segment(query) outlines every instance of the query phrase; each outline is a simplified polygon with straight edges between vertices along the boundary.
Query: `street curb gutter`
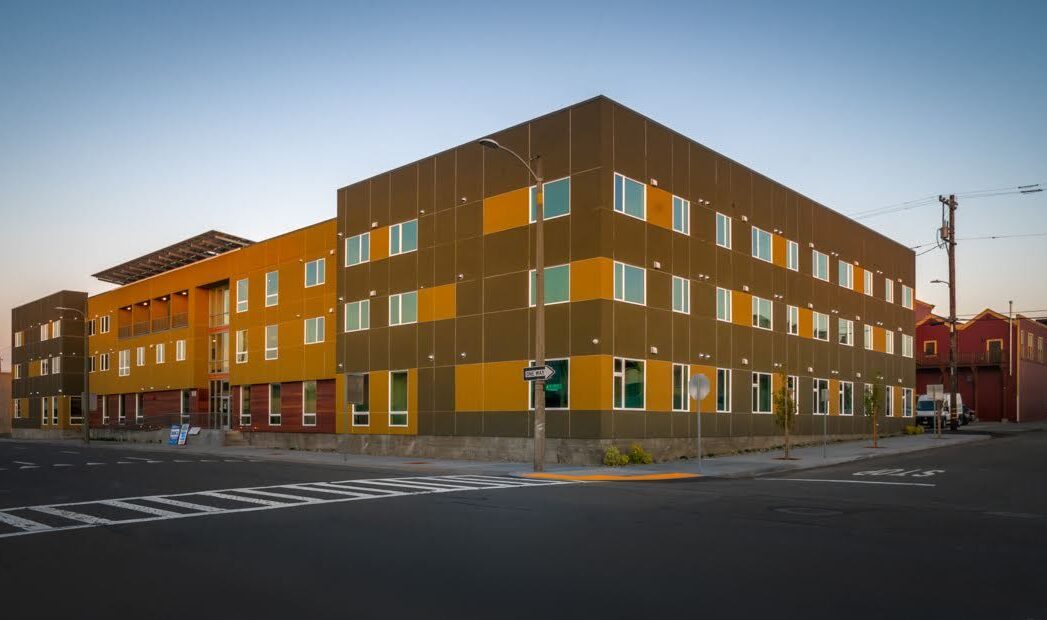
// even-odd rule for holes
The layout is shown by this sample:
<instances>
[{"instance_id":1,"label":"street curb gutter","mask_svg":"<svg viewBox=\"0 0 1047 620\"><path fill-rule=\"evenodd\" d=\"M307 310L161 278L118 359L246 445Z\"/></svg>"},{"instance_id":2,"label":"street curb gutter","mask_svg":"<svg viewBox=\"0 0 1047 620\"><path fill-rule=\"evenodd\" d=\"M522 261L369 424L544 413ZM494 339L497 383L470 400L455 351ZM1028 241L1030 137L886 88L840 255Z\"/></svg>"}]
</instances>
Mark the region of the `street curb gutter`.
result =
<instances>
[{"instance_id":1,"label":"street curb gutter","mask_svg":"<svg viewBox=\"0 0 1047 620\"><path fill-rule=\"evenodd\" d=\"M531 479L573 481L593 482L608 481L657 481L687 479L700 477L699 474L679 472L667 472L669 473L649 474L619 475L601 474L580 475L545 473L535 473L517 474L516 477Z\"/></svg>"}]
</instances>

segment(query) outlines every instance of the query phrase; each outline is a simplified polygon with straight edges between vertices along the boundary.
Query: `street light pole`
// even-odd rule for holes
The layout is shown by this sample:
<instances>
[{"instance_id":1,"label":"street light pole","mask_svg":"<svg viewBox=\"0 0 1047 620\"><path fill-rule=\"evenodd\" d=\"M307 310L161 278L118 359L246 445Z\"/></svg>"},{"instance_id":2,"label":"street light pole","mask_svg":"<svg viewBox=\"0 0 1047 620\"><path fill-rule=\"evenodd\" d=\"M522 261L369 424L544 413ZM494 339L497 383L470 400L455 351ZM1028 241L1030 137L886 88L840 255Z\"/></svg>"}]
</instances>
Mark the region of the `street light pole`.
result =
<instances>
[{"instance_id":1,"label":"street light pole","mask_svg":"<svg viewBox=\"0 0 1047 620\"><path fill-rule=\"evenodd\" d=\"M83 371L83 391L81 401L81 422L82 438L85 444L89 444L90 440L89 431L89 408L88 404L89 392L89 350L88 333L85 313L77 308L65 307L56 307L55 310L75 312L80 316L82 323L84 345L82 357Z\"/></svg>"},{"instance_id":2,"label":"street light pole","mask_svg":"<svg viewBox=\"0 0 1047 620\"><path fill-rule=\"evenodd\" d=\"M535 198L535 238L536 242L535 261L535 367L545 367L545 305L544 282L544 195L542 162L540 156L533 157L534 166L514 151L489 138L484 138L477 142L484 147L508 152L518 159L526 168L536 183ZM535 416L534 420L533 471L538 472L544 471L546 422L545 417L545 387L546 379L542 377L533 382Z\"/></svg>"}]
</instances>

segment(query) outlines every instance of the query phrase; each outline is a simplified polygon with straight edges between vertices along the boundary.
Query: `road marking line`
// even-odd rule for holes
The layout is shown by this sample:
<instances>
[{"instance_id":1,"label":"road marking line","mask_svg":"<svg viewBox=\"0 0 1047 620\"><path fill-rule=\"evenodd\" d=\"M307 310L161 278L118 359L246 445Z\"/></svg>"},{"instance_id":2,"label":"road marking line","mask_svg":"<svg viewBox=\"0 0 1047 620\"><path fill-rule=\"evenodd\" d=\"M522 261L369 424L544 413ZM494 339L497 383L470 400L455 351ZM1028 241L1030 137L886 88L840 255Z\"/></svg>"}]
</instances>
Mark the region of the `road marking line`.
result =
<instances>
[{"instance_id":1,"label":"road marking line","mask_svg":"<svg viewBox=\"0 0 1047 620\"><path fill-rule=\"evenodd\" d=\"M758 478L758 480L775 481L812 482L835 483L860 484L877 485L902 486L935 487L935 484L927 483L913 483L893 482L879 481L857 480L818 479L781 478Z\"/></svg>"},{"instance_id":2,"label":"road marking line","mask_svg":"<svg viewBox=\"0 0 1047 620\"><path fill-rule=\"evenodd\" d=\"M160 463L163 461L145 458L135 457L123 457L132 460L141 461L147 463Z\"/></svg>"},{"instance_id":3,"label":"road marking line","mask_svg":"<svg viewBox=\"0 0 1047 620\"><path fill-rule=\"evenodd\" d=\"M475 490L475 487L462 486L458 486L447 484L441 484L413 481L406 483L375 481L367 481L367 484L384 486L388 486L405 488L441 490Z\"/></svg>"},{"instance_id":4,"label":"road marking line","mask_svg":"<svg viewBox=\"0 0 1047 620\"><path fill-rule=\"evenodd\" d=\"M370 487L362 487L339 483L316 483L317 485L330 486L337 488L344 489L354 490L363 492L373 497L389 497L409 494L407 492L390 489ZM355 480L351 482L363 482Z\"/></svg>"},{"instance_id":5,"label":"road marking line","mask_svg":"<svg viewBox=\"0 0 1047 620\"><path fill-rule=\"evenodd\" d=\"M80 452L66 450L62 450L61 453L67 454L78 455L79 453Z\"/></svg>"},{"instance_id":6,"label":"road marking line","mask_svg":"<svg viewBox=\"0 0 1047 620\"><path fill-rule=\"evenodd\" d=\"M88 466L95 466L104 465L107 463L99 462L89 462L85 464Z\"/></svg>"},{"instance_id":7,"label":"road marking line","mask_svg":"<svg viewBox=\"0 0 1047 620\"><path fill-rule=\"evenodd\" d=\"M287 504L280 502L276 502L269 500L264 500L259 498L255 498L240 496L219 492L204 492L193 494L197 495L247 503L270 506L282 506Z\"/></svg>"},{"instance_id":8,"label":"road marking line","mask_svg":"<svg viewBox=\"0 0 1047 620\"><path fill-rule=\"evenodd\" d=\"M116 464L135 464L135 463L128 461L117 461Z\"/></svg>"},{"instance_id":9,"label":"road marking line","mask_svg":"<svg viewBox=\"0 0 1047 620\"><path fill-rule=\"evenodd\" d=\"M467 475L458 475L451 478L462 480L464 482L471 482L491 484L497 483L501 485L512 486L534 486L559 484L559 481L532 480L518 479L500 479L495 477Z\"/></svg>"},{"instance_id":10,"label":"road marking line","mask_svg":"<svg viewBox=\"0 0 1047 620\"><path fill-rule=\"evenodd\" d=\"M34 465L24 465L19 467L20 470L31 469L39 468L38 466Z\"/></svg>"},{"instance_id":11,"label":"road marking line","mask_svg":"<svg viewBox=\"0 0 1047 620\"><path fill-rule=\"evenodd\" d=\"M325 501L319 498L308 497L274 492L257 489L243 489L235 491L237 494L244 493L263 495L267 497L273 497L305 502L320 502ZM275 487L279 489L283 487Z\"/></svg>"},{"instance_id":12,"label":"road marking line","mask_svg":"<svg viewBox=\"0 0 1047 620\"><path fill-rule=\"evenodd\" d=\"M223 509L212 506L182 501L160 496L146 496L148 497L135 498L177 507L199 511L201 513L209 513L222 512Z\"/></svg>"},{"instance_id":13,"label":"road marking line","mask_svg":"<svg viewBox=\"0 0 1047 620\"><path fill-rule=\"evenodd\" d=\"M52 465L54 467L71 467L74 465L62 463L57 463Z\"/></svg>"},{"instance_id":14,"label":"road marking line","mask_svg":"<svg viewBox=\"0 0 1047 620\"><path fill-rule=\"evenodd\" d=\"M375 495L333 488L336 485L331 485L324 488L318 488L319 484L325 484L323 483L316 483L316 485L299 484L293 485L287 485L287 488L293 489L297 489L319 493L326 493L334 495L341 495L361 497L376 497Z\"/></svg>"},{"instance_id":15,"label":"road marking line","mask_svg":"<svg viewBox=\"0 0 1047 620\"><path fill-rule=\"evenodd\" d=\"M195 461L190 460L178 459L174 459L174 461L172 462L179 463L192 463Z\"/></svg>"},{"instance_id":16,"label":"road marking line","mask_svg":"<svg viewBox=\"0 0 1047 620\"><path fill-rule=\"evenodd\" d=\"M26 519L13 515L8 514L4 512L0 512L0 523L4 523L27 532L43 531L52 529L51 526Z\"/></svg>"},{"instance_id":17,"label":"road marking line","mask_svg":"<svg viewBox=\"0 0 1047 620\"><path fill-rule=\"evenodd\" d=\"M58 508L51 506L35 506L28 509L71 520L94 525L105 525L115 523L108 519L79 513Z\"/></svg>"},{"instance_id":18,"label":"road marking line","mask_svg":"<svg viewBox=\"0 0 1047 620\"><path fill-rule=\"evenodd\" d=\"M165 517L173 516L183 514L177 512L151 507L134 504L118 500L102 500L97 503L105 505L128 510L142 512L156 516Z\"/></svg>"},{"instance_id":19,"label":"road marking line","mask_svg":"<svg viewBox=\"0 0 1047 620\"><path fill-rule=\"evenodd\" d=\"M14 464L22 465L27 466L35 466L35 464L31 462L19 461L13 461Z\"/></svg>"}]
</instances>

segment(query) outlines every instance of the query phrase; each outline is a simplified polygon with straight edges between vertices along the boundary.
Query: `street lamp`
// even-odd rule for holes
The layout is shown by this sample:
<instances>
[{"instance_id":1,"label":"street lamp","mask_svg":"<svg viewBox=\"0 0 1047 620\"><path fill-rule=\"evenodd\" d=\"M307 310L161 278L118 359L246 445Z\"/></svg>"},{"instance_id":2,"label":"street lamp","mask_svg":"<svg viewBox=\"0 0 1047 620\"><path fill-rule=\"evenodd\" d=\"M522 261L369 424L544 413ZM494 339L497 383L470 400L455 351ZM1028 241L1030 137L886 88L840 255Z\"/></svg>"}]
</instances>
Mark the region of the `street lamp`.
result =
<instances>
[{"instance_id":1,"label":"street lamp","mask_svg":"<svg viewBox=\"0 0 1047 620\"><path fill-rule=\"evenodd\" d=\"M83 393L81 401L81 424L84 444L89 444L89 408L88 404L89 394L89 359L88 355L89 347L85 313L77 308L65 307L55 307L55 310L74 312L80 316L83 326L83 339L84 343L83 360Z\"/></svg>"},{"instance_id":2,"label":"street lamp","mask_svg":"<svg viewBox=\"0 0 1047 620\"><path fill-rule=\"evenodd\" d=\"M535 235L536 242L535 261L535 366L540 368L545 366L545 326L544 261L544 232L543 228L544 214L542 166L540 156L536 156L531 159L534 166L514 151L489 138L483 138L477 143L486 148L506 151L522 163L536 183L535 201L536 207L535 220L536 224ZM538 472L544 471L545 451L545 378L541 377L534 381L534 405L535 409L533 471Z\"/></svg>"}]
</instances>

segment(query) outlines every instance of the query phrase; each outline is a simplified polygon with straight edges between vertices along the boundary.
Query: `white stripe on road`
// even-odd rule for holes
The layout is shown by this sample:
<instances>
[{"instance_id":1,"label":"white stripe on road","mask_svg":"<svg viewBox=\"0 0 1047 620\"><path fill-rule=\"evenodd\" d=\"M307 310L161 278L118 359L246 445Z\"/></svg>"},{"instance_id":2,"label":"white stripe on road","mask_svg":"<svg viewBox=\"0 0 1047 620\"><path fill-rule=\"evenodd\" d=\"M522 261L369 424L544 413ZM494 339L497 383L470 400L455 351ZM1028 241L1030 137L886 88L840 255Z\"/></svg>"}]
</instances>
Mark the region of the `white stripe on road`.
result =
<instances>
[{"instance_id":1,"label":"white stripe on road","mask_svg":"<svg viewBox=\"0 0 1047 620\"><path fill-rule=\"evenodd\" d=\"M304 502L319 502L324 500L318 498L274 492L258 489L253 489L249 490L237 491L236 494L242 494L261 495L265 496Z\"/></svg>"},{"instance_id":2,"label":"white stripe on road","mask_svg":"<svg viewBox=\"0 0 1047 620\"><path fill-rule=\"evenodd\" d=\"M50 526L16 516L8 514L4 512L0 512L0 522L28 532L42 531L52 529Z\"/></svg>"},{"instance_id":3,"label":"white stripe on road","mask_svg":"<svg viewBox=\"0 0 1047 620\"><path fill-rule=\"evenodd\" d=\"M118 500L102 500L97 503L127 510L136 511L156 516L165 517L182 514L177 512L136 504L134 504Z\"/></svg>"},{"instance_id":4,"label":"white stripe on road","mask_svg":"<svg viewBox=\"0 0 1047 620\"><path fill-rule=\"evenodd\" d=\"M205 513L212 512L222 512L223 509L201 504L187 502L166 497L155 496L139 498L147 501L198 511Z\"/></svg>"},{"instance_id":5,"label":"white stripe on road","mask_svg":"<svg viewBox=\"0 0 1047 620\"><path fill-rule=\"evenodd\" d=\"M115 522L101 517L97 517L66 510L50 506L38 506L34 507L30 507L31 510L83 523L94 525L107 525Z\"/></svg>"},{"instance_id":6,"label":"white stripe on road","mask_svg":"<svg viewBox=\"0 0 1047 620\"><path fill-rule=\"evenodd\" d=\"M215 498L265 506L282 506L287 504L281 502L277 502L255 498L230 494L219 492L203 492L195 494L196 495Z\"/></svg>"},{"instance_id":7,"label":"white stripe on road","mask_svg":"<svg viewBox=\"0 0 1047 620\"><path fill-rule=\"evenodd\" d=\"M787 478L760 478L757 480L776 481L805 482L836 483L861 484L874 485L905 486L932 487L937 485L928 483L916 483L894 482L879 481L857 480L817 479Z\"/></svg>"}]
</instances>

